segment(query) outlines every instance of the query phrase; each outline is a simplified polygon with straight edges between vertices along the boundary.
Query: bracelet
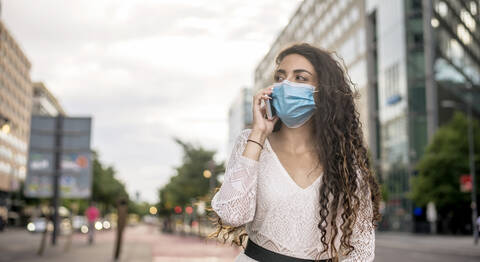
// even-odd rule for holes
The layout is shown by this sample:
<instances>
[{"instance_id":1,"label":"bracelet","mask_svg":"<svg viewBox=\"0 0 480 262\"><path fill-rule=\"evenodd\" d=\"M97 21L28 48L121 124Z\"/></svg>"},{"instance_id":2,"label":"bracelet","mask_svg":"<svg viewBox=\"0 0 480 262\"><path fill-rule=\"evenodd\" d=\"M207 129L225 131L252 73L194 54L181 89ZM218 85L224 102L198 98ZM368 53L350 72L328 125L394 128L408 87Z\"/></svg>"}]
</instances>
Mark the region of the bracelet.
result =
<instances>
[{"instance_id":1,"label":"bracelet","mask_svg":"<svg viewBox=\"0 0 480 262\"><path fill-rule=\"evenodd\" d=\"M247 139L247 142L252 142L260 146L263 151L263 145L256 141L249 139Z\"/></svg>"}]
</instances>

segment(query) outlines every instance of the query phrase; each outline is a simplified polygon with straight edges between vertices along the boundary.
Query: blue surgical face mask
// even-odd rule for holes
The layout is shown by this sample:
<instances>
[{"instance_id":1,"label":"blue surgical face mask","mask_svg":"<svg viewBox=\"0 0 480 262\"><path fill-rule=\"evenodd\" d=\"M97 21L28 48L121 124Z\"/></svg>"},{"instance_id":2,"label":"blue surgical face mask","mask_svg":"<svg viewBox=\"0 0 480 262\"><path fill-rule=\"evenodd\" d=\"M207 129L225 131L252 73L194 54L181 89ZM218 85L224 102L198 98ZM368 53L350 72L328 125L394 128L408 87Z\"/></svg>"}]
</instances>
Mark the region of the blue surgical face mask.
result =
<instances>
[{"instance_id":1,"label":"blue surgical face mask","mask_svg":"<svg viewBox=\"0 0 480 262\"><path fill-rule=\"evenodd\" d=\"M312 116L316 108L313 93L316 92L314 86L307 84L291 82L287 80L283 81L284 82L274 84L274 87L272 95L273 106L278 116L285 125L290 128L298 128L307 122Z\"/></svg>"}]
</instances>

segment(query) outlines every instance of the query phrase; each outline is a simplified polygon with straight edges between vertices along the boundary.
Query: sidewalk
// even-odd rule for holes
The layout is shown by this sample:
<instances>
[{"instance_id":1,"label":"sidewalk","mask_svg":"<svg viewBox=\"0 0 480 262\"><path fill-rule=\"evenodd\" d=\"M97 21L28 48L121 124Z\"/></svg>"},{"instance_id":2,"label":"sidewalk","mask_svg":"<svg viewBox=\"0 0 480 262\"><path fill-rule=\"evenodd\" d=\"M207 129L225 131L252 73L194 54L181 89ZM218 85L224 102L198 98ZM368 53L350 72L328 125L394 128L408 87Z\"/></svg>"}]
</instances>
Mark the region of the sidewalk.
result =
<instances>
[{"instance_id":1,"label":"sidewalk","mask_svg":"<svg viewBox=\"0 0 480 262\"><path fill-rule=\"evenodd\" d=\"M452 256L466 256L478 258L480 259L480 243L476 247L473 243L473 237L471 236L432 235L427 235L406 233L390 232L376 232L376 249L390 248L436 254L442 254Z\"/></svg>"}]
</instances>

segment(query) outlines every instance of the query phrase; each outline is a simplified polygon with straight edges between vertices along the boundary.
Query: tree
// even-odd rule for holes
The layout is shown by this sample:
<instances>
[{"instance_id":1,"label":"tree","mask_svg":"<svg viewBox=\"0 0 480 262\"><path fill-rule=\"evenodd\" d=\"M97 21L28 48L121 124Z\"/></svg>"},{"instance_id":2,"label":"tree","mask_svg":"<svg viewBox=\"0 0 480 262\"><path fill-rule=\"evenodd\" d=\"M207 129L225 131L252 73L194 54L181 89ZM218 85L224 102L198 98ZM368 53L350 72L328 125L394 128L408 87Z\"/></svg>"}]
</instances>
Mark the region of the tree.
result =
<instances>
[{"instance_id":1,"label":"tree","mask_svg":"<svg viewBox=\"0 0 480 262\"><path fill-rule=\"evenodd\" d=\"M215 155L215 151L206 150L201 147L186 143L178 139L175 139L176 143L183 148L183 164L176 168L176 175L171 177L169 183L159 190L159 199L160 197L159 209L160 213L164 215L170 214L175 206L179 206L184 207L191 204L192 200L201 198L209 193L209 179L206 179L203 175L203 171L209 168L208 163L213 160L213 156ZM224 172L224 163L215 164L212 177L215 187L217 186L217 178L219 174Z\"/></svg>"},{"instance_id":2,"label":"tree","mask_svg":"<svg viewBox=\"0 0 480 262\"><path fill-rule=\"evenodd\" d=\"M122 198L129 199L129 196L127 192L124 184L115 177L116 170L111 166L105 167L100 161L97 153L94 153L93 168L93 173L92 194L91 199L99 204L100 208L104 213L112 211L116 207L118 199Z\"/></svg>"},{"instance_id":3,"label":"tree","mask_svg":"<svg viewBox=\"0 0 480 262\"><path fill-rule=\"evenodd\" d=\"M438 129L432 141L427 147L425 153L419 161L417 167L418 175L412 179L412 188L411 197L418 206L426 206L428 202L434 202L440 217L444 223L459 224L470 224L471 213L470 206L471 198L470 193L460 192L460 176L464 174L469 174L467 127L468 123L466 117L460 113L456 113L451 121L446 125ZM478 121L474 121L475 147L476 149L475 162L477 166L480 159L480 130ZM450 227L450 230L457 231L447 224L442 227ZM477 189L480 184L477 178Z\"/></svg>"},{"instance_id":4,"label":"tree","mask_svg":"<svg viewBox=\"0 0 480 262\"><path fill-rule=\"evenodd\" d=\"M130 200L129 199L128 208L128 213L131 213L139 215L141 217L142 217L149 214L149 209L152 205L150 203L146 202L142 202L138 203L134 201Z\"/></svg>"}]
</instances>

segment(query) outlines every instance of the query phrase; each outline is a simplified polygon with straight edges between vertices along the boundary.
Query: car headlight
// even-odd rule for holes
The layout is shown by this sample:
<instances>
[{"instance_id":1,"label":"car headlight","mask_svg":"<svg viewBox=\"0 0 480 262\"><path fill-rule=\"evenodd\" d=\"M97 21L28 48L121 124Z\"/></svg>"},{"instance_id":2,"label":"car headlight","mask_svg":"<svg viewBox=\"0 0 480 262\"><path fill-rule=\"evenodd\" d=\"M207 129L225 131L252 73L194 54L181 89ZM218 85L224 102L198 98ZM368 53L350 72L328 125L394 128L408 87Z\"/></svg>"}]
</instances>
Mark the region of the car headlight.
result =
<instances>
[{"instance_id":1,"label":"car headlight","mask_svg":"<svg viewBox=\"0 0 480 262\"><path fill-rule=\"evenodd\" d=\"M101 222L99 221L98 220L95 224L95 229L98 230L102 230L103 226Z\"/></svg>"},{"instance_id":2,"label":"car headlight","mask_svg":"<svg viewBox=\"0 0 480 262\"><path fill-rule=\"evenodd\" d=\"M89 230L87 225L82 225L80 229L81 232L85 234L88 233Z\"/></svg>"},{"instance_id":3,"label":"car headlight","mask_svg":"<svg viewBox=\"0 0 480 262\"><path fill-rule=\"evenodd\" d=\"M108 229L110 229L111 225L109 221L104 221L103 224L103 228Z\"/></svg>"},{"instance_id":4,"label":"car headlight","mask_svg":"<svg viewBox=\"0 0 480 262\"><path fill-rule=\"evenodd\" d=\"M35 227L34 223L31 222L27 224L27 230L31 232L35 231Z\"/></svg>"}]
</instances>

